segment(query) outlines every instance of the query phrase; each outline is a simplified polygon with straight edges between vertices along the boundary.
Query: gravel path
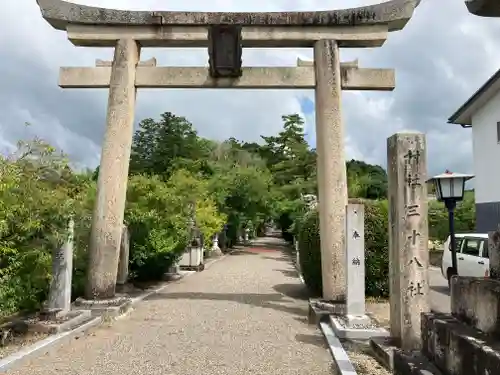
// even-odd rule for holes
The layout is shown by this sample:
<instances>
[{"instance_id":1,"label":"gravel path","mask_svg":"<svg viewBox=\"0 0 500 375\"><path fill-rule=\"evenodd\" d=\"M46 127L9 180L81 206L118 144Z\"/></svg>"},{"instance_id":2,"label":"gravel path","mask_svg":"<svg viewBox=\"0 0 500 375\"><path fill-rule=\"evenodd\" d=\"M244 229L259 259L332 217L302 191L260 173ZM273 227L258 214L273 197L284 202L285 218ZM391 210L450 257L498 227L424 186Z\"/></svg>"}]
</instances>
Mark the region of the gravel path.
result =
<instances>
[{"instance_id":1,"label":"gravel path","mask_svg":"<svg viewBox=\"0 0 500 375\"><path fill-rule=\"evenodd\" d=\"M50 352L34 359L19 369L7 371L9 375L43 375L56 372L66 375L169 375L205 374L210 375L264 374L268 375L297 374L331 375L331 357L318 329L307 325L307 296L291 264L281 251L267 251L271 248L277 249L282 240L266 237L248 251L235 253L204 271L188 277L180 282L170 286L163 292L143 302L128 316L115 322L112 326L100 328L88 335L65 345L57 346Z\"/></svg>"}]
</instances>

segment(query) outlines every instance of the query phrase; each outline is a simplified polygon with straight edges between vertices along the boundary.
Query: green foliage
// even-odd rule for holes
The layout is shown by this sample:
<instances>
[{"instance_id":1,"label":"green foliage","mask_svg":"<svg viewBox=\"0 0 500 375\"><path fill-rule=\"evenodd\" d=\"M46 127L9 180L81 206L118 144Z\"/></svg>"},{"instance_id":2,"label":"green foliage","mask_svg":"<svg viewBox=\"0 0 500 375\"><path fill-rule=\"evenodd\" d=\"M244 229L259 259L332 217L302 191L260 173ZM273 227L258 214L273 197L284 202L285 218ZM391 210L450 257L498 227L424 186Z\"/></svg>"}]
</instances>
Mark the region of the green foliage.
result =
<instances>
[{"instance_id":1,"label":"green foliage","mask_svg":"<svg viewBox=\"0 0 500 375\"><path fill-rule=\"evenodd\" d=\"M448 213L443 203L436 200L430 200L428 206L429 236L430 240L444 241L449 234ZM464 233L473 232L475 229L475 208L474 191L466 191L462 202L458 202L455 212L455 229L457 233Z\"/></svg>"},{"instance_id":2,"label":"green foliage","mask_svg":"<svg viewBox=\"0 0 500 375\"><path fill-rule=\"evenodd\" d=\"M134 136L131 155L130 166L130 174L140 173L144 173L162 176L167 178L178 169L187 169L194 172L201 171L204 167L204 163L210 151L210 143L204 142L199 138L191 123L186 118L177 116L169 112L161 114L159 122L149 118L140 122L139 127Z\"/></svg>"},{"instance_id":3,"label":"green foliage","mask_svg":"<svg viewBox=\"0 0 500 375\"><path fill-rule=\"evenodd\" d=\"M350 200L350 203L363 203L365 207L365 281L366 295L376 297L387 297L389 292L388 279L388 209L387 201ZM317 210L311 210L300 219L298 238L300 255L300 265L304 279L310 291L316 295L322 295L322 285L321 258L319 230L319 216Z\"/></svg>"},{"instance_id":4,"label":"green foliage","mask_svg":"<svg viewBox=\"0 0 500 375\"><path fill-rule=\"evenodd\" d=\"M65 237L69 218L81 215L78 199L80 192L68 166L66 158L40 139L36 138L28 142L19 142L17 151L7 157L0 157L0 315L6 315L21 310L31 310L39 307L41 301L45 298L50 280L51 254L53 249L61 245Z\"/></svg>"},{"instance_id":5,"label":"green foliage","mask_svg":"<svg viewBox=\"0 0 500 375\"><path fill-rule=\"evenodd\" d=\"M297 114L283 116L283 129L277 136L262 137L263 144L242 142L232 138L220 142L201 138L187 119L165 111L158 120L148 119L141 121L133 139L125 216L125 220L130 232L130 275L135 280L158 279L181 254L190 240L189 219L193 212L197 227L205 239L205 247L211 247L210 240L226 226L226 246L233 246L246 227L251 234L260 233L271 219L280 226L286 239L291 241L294 235L299 237L305 255L303 259L306 279L313 290L321 291L319 233L316 213L306 213L303 194L317 194L316 151L307 144L303 119ZM20 142L15 154L0 158L0 316L21 310L36 310L46 297L51 275L51 254L65 239L68 220L72 218L75 224L75 243L73 285L73 298L82 295L86 278L89 241L99 168L91 172L78 172L71 169L66 157L42 140L37 138L28 142ZM367 288L371 295L385 295L387 279L383 263L386 258L386 204L382 202L367 202ZM349 197L385 198L387 189L387 178L383 168L352 160L347 163ZM457 211L457 219L466 229L473 225L472 201L466 200ZM444 209L430 209L433 216L430 220L438 231L442 231Z\"/></svg>"},{"instance_id":6,"label":"green foliage","mask_svg":"<svg viewBox=\"0 0 500 375\"><path fill-rule=\"evenodd\" d=\"M388 202L385 200L371 201L363 201L365 208L365 283L366 295L373 297L389 297L389 273L388 232Z\"/></svg>"},{"instance_id":7,"label":"green foliage","mask_svg":"<svg viewBox=\"0 0 500 375\"><path fill-rule=\"evenodd\" d=\"M215 204L208 192L207 182L198 179L185 170L178 170L165 182L156 176L137 175L130 178L127 197L126 222L130 231L131 241L130 268L132 277L142 280L160 279L166 269L177 260L189 243L188 221L190 214L189 208L191 203L195 204L197 225L205 237L209 239L222 227L225 219L224 215L217 212Z\"/></svg>"},{"instance_id":8,"label":"green foliage","mask_svg":"<svg viewBox=\"0 0 500 375\"><path fill-rule=\"evenodd\" d=\"M293 225L295 218L302 214L303 203L301 199L303 194L317 194L316 173L316 150L310 149L305 138L304 127L304 121L298 113L290 115L282 116L283 124L283 130L276 136L262 137L265 143L259 150L259 154L264 158L273 177L274 186L273 213L274 219L280 227L284 238L290 242L293 237Z\"/></svg>"},{"instance_id":9,"label":"green foliage","mask_svg":"<svg viewBox=\"0 0 500 375\"><path fill-rule=\"evenodd\" d=\"M322 281L321 260L320 241L319 218L318 212L315 210L311 210L303 216L299 226L300 227L297 239L299 244L299 254L300 268L305 282L309 289L315 296L322 296Z\"/></svg>"},{"instance_id":10,"label":"green foliage","mask_svg":"<svg viewBox=\"0 0 500 375\"><path fill-rule=\"evenodd\" d=\"M349 197L354 198L377 199L382 199L387 198L387 173L383 168L377 165L371 165L361 161L351 160L346 163L348 186L348 191Z\"/></svg>"}]
</instances>

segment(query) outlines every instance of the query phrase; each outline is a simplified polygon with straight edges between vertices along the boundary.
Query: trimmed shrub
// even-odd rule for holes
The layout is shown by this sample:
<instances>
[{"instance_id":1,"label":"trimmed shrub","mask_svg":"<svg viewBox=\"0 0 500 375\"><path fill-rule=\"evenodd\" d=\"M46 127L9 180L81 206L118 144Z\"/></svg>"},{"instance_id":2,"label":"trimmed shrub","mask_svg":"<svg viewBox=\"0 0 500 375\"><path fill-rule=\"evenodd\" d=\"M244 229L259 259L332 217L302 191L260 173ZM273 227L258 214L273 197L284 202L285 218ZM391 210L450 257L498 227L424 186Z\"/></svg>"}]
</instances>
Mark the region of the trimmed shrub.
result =
<instances>
[{"instance_id":1,"label":"trimmed shrub","mask_svg":"<svg viewBox=\"0 0 500 375\"><path fill-rule=\"evenodd\" d=\"M322 295L322 287L321 256L319 230L319 216L317 210L311 210L303 216L298 227L298 235L300 268L306 284L313 295Z\"/></svg>"},{"instance_id":2,"label":"trimmed shrub","mask_svg":"<svg viewBox=\"0 0 500 375\"><path fill-rule=\"evenodd\" d=\"M375 201L350 199L348 203L363 203L365 207L365 280L366 295L374 297L385 297L389 296L388 241L388 205L386 200ZM322 294L321 259L319 229L319 216L317 211L313 210L305 214L298 223L298 235L300 258L300 264L304 279L312 294L319 296Z\"/></svg>"}]
</instances>

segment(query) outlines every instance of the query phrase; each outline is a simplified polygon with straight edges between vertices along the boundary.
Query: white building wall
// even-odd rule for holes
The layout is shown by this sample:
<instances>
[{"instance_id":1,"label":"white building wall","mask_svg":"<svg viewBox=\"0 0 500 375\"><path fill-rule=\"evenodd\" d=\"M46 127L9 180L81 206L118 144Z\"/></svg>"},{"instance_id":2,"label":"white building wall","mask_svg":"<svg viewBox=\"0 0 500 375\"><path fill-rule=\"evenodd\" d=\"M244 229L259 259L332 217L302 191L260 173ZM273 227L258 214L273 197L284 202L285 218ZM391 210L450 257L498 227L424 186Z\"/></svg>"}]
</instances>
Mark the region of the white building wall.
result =
<instances>
[{"instance_id":1,"label":"white building wall","mask_svg":"<svg viewBox=\"0 0 500 375\"><path fill-rule=\"evenodd\" d=\"M476 203L500 202L500 147L497 136L497 122L500 122L500 91L495 96L472 117L473 155L474 161L474 175L475 199Z\"/></svg>"}]
</instances>

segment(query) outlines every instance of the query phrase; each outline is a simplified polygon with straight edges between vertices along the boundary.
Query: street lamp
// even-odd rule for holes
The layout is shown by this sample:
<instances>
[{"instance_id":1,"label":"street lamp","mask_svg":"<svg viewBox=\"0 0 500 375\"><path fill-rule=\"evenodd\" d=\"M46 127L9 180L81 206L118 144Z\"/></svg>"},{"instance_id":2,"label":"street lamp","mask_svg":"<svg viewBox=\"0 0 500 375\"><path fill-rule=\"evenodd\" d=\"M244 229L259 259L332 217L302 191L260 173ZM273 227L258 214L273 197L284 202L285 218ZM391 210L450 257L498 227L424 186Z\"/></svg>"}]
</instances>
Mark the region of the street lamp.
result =
<instances>
[{"instance_id":1,"label":"street lamp","mask_svg":"<svg viewBox=\"0 0 500 375\"><path fill-rule=\"evenodd\" d=\"M435 176L427 181L434 184L436 193L436 197L439 202L443 202L448 210L449 226L449 231L452 260L452 267L455 273L458 274L457 258L456 253L456 244L454 222L454 212L457 202L463 200L465 188L465 182L473 178L475 175L455 173L446 170L445 173Z\"/></svg>"}]
</instances>

